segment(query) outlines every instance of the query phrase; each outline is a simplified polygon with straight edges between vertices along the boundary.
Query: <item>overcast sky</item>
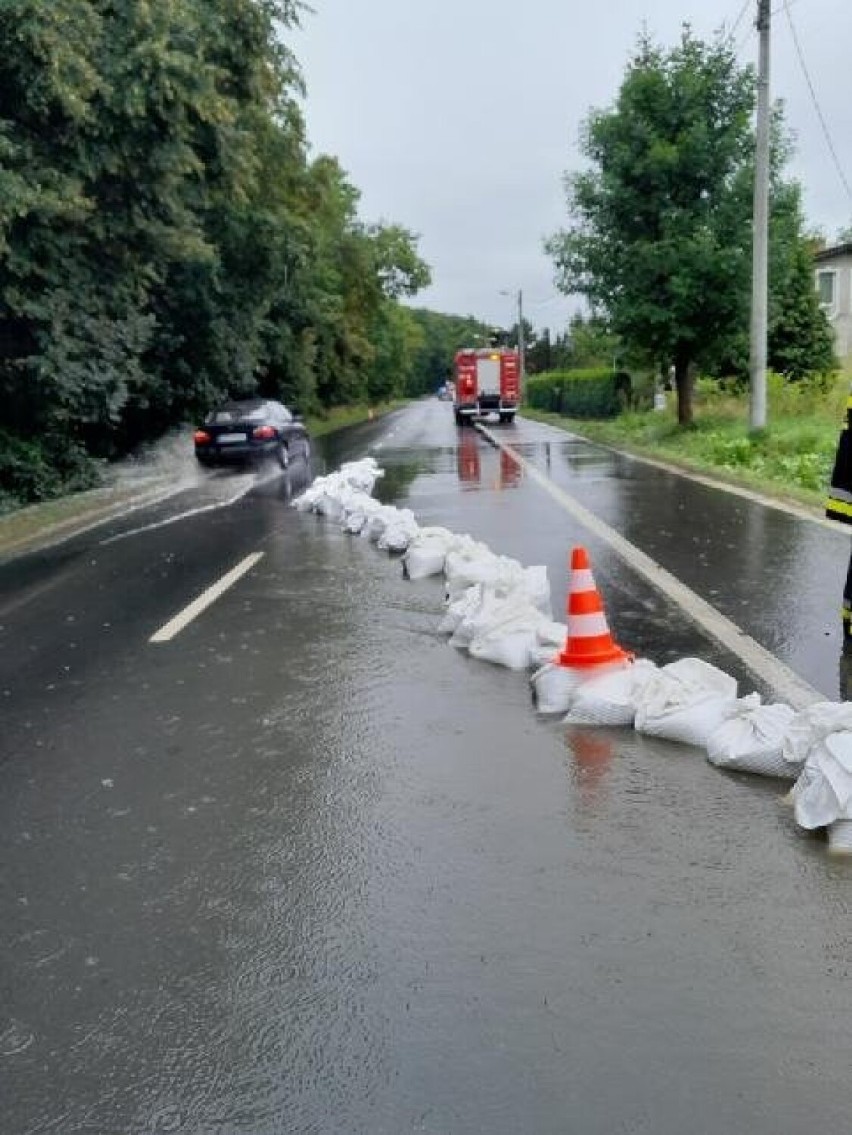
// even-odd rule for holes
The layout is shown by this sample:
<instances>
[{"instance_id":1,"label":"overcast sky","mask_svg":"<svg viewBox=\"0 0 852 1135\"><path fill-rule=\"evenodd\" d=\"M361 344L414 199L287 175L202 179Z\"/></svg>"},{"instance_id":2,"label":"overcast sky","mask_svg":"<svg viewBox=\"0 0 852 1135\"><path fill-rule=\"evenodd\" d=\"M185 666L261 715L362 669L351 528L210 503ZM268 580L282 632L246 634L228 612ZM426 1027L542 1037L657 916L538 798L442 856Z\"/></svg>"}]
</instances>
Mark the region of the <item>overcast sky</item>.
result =
<instances>
[{"instance_id":1,"label":"overcast sky","mask_svg":"<svg viewBox=\"0 0 852 1135\"><path fill-rule=\"evenodd\" d=\"M290 41L301 64L308 90L305 108L312 150L336 155L361 193L362 219L396 221L421 234L420 250L433 269L433 285L415 301L439 311L470 314L505 327L513 321L518 288L523 290L525 315L536 325L560 329L578 303L557 296L551 263L542 250L542 238L566 223L562 174L579 167L578 130L590 107L611 106L643 21L658 43L674 45L685 19L702 38L723 24L729 31L744 12L732 40L742 62L756 62L755 0L706 3L701 0L513 0L310 0L313 11ZM852 222L852 201L832 160L799 60L782 0L773 0L772 96L785 100L787 122L796 135L796 152L789 171L803 184L806 221L832 238L840 227ZM847 181L852 183L852 0L788 0L804 58Z\"/></svg>"}]
</instances>

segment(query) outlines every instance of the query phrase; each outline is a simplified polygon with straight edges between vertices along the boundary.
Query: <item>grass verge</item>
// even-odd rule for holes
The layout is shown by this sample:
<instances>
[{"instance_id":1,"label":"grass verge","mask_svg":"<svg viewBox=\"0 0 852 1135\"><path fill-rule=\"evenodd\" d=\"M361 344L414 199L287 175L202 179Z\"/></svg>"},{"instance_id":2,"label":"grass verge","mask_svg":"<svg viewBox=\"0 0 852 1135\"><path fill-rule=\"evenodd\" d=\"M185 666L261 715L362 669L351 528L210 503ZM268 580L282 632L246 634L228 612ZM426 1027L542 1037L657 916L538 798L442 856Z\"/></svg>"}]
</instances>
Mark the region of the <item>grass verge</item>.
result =
<instances>
[{"instance_id":1,"label":"grass verge","mask_svg":"<svg viewBox=\"0 0 852 1135\"><path fill-rule=\"evenodd\" d=\"M760 432L748 432L748 395L727 390L717 383L700 380L696 388L694 426L687 428L677 425L674 395L669 393L665 410L627 413L606 421L569 419L553 413L524 409L524 415L606 445L749 489L822 512L845 406L849 380L849 372L832 378L806 383L789 383L771 374L768 384L768 427Z\"/></svg>"},{"instance_id":2,"label":"grass verge","mask_svg":"<svg viewBox=\"0 0 852 1135\"><path fill-rule=\"evenodd\" d=\"M306 419L306 425L311 437L319 437L340 429L380 417L408 404L407 400L397 400L373 406L363 405L333 408L322 415L311 416Z\"/></svg>"}]
</instances>

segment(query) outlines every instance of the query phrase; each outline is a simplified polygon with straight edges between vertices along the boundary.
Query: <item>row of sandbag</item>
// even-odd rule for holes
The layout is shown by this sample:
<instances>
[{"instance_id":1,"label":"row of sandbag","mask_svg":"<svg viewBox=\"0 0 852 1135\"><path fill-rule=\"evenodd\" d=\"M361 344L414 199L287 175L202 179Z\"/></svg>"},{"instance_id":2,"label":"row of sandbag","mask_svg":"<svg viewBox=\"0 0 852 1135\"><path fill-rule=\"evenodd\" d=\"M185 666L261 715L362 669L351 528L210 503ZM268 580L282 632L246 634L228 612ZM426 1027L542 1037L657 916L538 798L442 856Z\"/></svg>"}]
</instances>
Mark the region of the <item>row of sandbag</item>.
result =
<instances>
[{"instance_id":1,"label":"row of sandbag","mask_svg":"<svg viewBox=\"0 0 852 1135\"><path fill-rule=\"evenodd\" d=\"M370 495L383 472L373 458L344 464L337 472L318 478L293 504L299 511L313 511L339 524L348 533L361 535L389 552L403 553L403 571L411 581L442 574L446 579L447 610L440 627L454 646L466 649L473 657L523 671L553 656L565 638L565 626L551 619L549 578L545 567L524 567L518 561L493 553L485 544L441 527L419 527L411 511L381 504Z\"/></svg>"},{"instance_id":2,"label":"row of sandbag","mask_svg":"<svg viewBox=\"0 0 852 1135\"><path fill-rule=\"evenodd\" d=\"M494 553L483 543L440 527L419 527L411 511L381 504L370 495L383 472L373 458L345 464L337 472L318 478L294 504L298 510L316 512L391 552L403 553L403 571L412 581L443 574L446 581L446 611L438 630L456 647L466 649L473 657L518 670L535 669L530 681L539 712L563 714L567 723L590 726L629 726L644 734L704 748L710 761L718 767L795 780L791 795L797 822L807 830L827 826L832 848L852 851L852 703L819 703L799 712L784 704L763 704L757 693L738 699L736 679L698 658L687 658L659 667L647 659L585 671L558 665L554 658L565 641L566 626L552 620L549 584L545 567L524 568L519 562Z\"/></svg>"},{"instance_id":3,"label":"row of sandbag","mask_svg":"<svg viewBox=\"0 0 852 1135\"><path fill-rule=\"evenodd\" d=\"M756 692L738 699L736 679L698 658L686 658L659 668L647 659L591 673L547 663L532 677L539 711L565 714L564 722L577 725L631 726L640 733L704 748L711 763L718 767L795 781L790 795L798 824L809 830L827 826L833 850L852 850L852 703L819 702L797 712L784 703L764 704Z\"/></svg>"}]
</instances>

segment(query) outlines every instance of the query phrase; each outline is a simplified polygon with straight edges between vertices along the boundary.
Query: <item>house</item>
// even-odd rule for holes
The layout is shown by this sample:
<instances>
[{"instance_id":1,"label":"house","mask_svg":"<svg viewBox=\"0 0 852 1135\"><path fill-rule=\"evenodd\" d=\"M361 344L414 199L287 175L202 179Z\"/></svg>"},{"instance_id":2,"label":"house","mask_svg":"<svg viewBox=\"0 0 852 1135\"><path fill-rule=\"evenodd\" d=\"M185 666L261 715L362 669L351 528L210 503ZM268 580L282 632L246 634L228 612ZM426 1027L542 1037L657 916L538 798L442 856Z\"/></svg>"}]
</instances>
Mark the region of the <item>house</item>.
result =
<instances>
[{"instance_id":1,"label":"house","mask_svg":"<svg viewBox=\"0 0 852 1135\"><path fill-rule=\"evenodd\" d=\"M825 311L835 333L835 350L840 359L852 355L852 243L844 243L839 245L823 249L815 253L815 280L821 308Z\"/></svg>"}]
</instances>

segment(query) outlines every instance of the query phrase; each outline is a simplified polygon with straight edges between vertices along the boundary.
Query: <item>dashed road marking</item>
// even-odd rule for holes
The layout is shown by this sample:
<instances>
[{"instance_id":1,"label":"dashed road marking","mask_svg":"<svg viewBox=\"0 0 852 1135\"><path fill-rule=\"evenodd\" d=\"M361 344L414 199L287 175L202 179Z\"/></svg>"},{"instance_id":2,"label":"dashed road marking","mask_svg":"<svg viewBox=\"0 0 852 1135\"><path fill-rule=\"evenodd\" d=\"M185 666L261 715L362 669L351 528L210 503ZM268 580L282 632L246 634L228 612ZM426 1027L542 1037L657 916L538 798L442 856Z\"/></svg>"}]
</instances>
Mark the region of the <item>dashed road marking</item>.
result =
<instances>
[{"instance_id":1,"label":"dashed road marking","mask_svg":"<svg viewBox=\"0 0 852 1135\"><path fill-rule=\"evenodd\" d=\"M219 598L263 558L264 552L256 552L248 556L222 577L203 592L192 602L162 627L149 639L150 643L167 643Z\"/></svg>"},{"instance_id":2,"label":"dashed road marking","mask_svg":"<svg viewBox=\"0 0 852 1135\"><path fill-rule=\"evenodd\" d=\"M816 702L827 700L824 696L708 602L560 488L548 477L484 426L478 425L478 429L489 442L506 453L565 510L611 548L631 568L680 607L711 636L738 657L750 670L767 684L778 698L799 709Z\"/></svg>"}]
</instances>

